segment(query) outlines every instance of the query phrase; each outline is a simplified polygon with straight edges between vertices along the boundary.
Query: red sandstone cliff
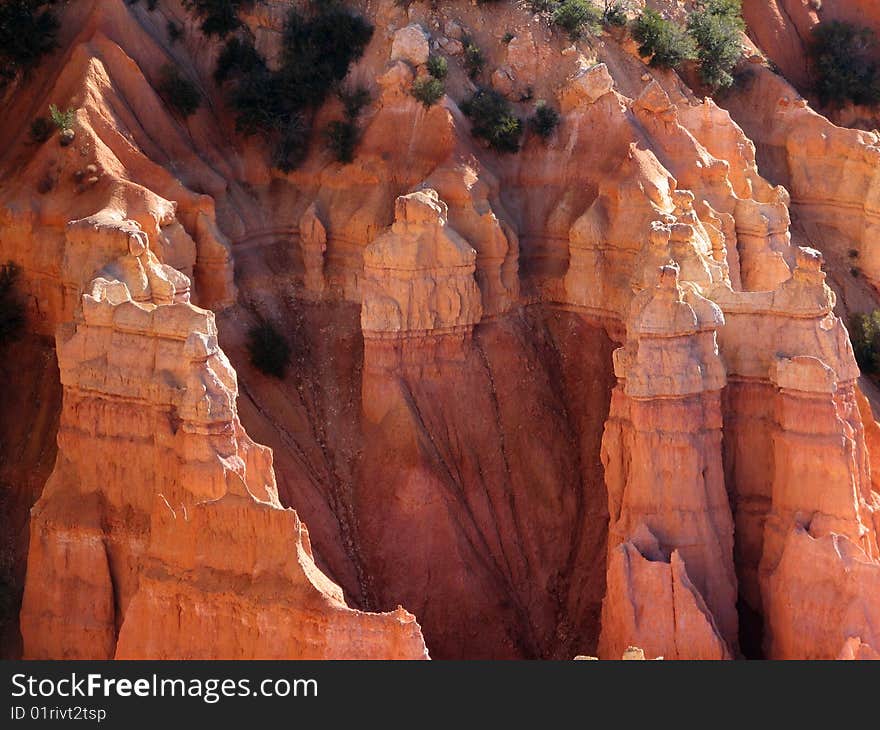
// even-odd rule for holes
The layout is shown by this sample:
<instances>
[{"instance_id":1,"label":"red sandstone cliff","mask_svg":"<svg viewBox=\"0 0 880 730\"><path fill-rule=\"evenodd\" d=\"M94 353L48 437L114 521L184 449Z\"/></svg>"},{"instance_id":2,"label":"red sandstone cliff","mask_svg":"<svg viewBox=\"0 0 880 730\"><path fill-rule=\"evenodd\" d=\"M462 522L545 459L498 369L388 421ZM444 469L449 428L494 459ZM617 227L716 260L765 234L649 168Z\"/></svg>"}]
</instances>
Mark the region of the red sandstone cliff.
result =
<instances>
[{"instance_id":1,"label":"red sandstone cliff","mask_svg":"<svg viewBox=\"0 0 880 730\"><path fill-rule=\"evenodd\" d=\"M162 2L155 14L138 5L85 0L68 6L58 51L33 77L7 88L0 132L0 257L20 264L32 332L55 336L60 385L47 368L24 376L52 405L15 405L29 416L1 431L14 446L34 421L40 446L8 448L2 474L20 528L32 502L20 623L25 657L361 658L621 656L631 644L665 658L864 658L879 651L877 425L857 386L858 371L840 315L875 304L880 275L871 251L876 134L835 127L760 64L723 100L698 100L676 74L646 67L630 39L617 35L573 43L514 6L450 2L434 13L424 2L403 10L390 0L352 3L376 25L373 40L349 75L372 89L353 163L334 163L316 139L303 165L287 175L271 168L261 140L242 137L211 75L220 44L203 36L177 2ZM475 88L459 63L465 30L486 50L485 78L527 115L526 91L561 109L562 122L546 144L530 133L518 155L499 155L474 141L458 103ZM773 23L753 22L753 37L799 83L792 33L803 33L812 12L800 3L767 3ZM268 378L247 362L246 331L261 318L279 323L294 353L285 379ZM206 104L185 122L174 116L154 89L167 60L197 80ZM26 121L51 103L76 109L74 144L29 142ZM446 97L428 110L408 93L429 48L450 58ZM277 55L286 2L261 3L245 20L267 58ZM866 276L855 286L839 277L847 251L857 249ZM173 45L164 30L168 18L181 23L185 38ZM317 113L318 127L339 114L333 100ZM23 567L26 538L20 535L15 554Z\"/></svg>"}]
</instances>

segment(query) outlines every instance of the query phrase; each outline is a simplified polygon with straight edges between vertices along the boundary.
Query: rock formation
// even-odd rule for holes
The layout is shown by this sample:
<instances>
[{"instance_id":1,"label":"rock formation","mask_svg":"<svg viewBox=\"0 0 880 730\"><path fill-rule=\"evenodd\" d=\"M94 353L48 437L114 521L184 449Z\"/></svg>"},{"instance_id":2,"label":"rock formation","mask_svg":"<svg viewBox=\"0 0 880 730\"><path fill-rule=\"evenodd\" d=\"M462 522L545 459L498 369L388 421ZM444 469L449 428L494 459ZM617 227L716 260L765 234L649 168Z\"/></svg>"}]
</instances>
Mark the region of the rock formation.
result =
<instances>
[{"instance_id":1,"label":"rock formation","mask_svg":"<svg viewBox=\"0 0 880 730\"><path fill-rule=\"evenodd\" d=\"M448 225L448 209L432 189L397 198L394 224L390 232L377 238L364 252L364 298L361 315L361 325L366 337L380 337L384 334L440 334L470 329L483 316L480 295L474 278L476 253L465 240Z\"/></svg>"},{"instance_id":2,"label":"rock formation","mask_svg":"<svg viewBox=\"0 0 880 730\"><path fill-rule=\"evenodd\" d=\"M737 641L736 588L733 560L733 527L722 469L720 392L725 384L725 372L717 353L716 330L725 323L719 307L692 290L683 295L677 265L661 266L658 283L634 297L627 323L627 346L614 352L618 380L603 438L603 461L609 500L608 581L599 647L600 656L615 657L634 640L652 653L670 658L720 659L733 657Z\"/></svg>"},{"instance_id":3,"label":"rock formation","mask_svg":"<svg viewBox=\"0 0 880 730\"><path fill-rule=\"evenodd\" d=\"M12 379L46 399L3 395L0 405L23 413L3 422L0 476L14 510L8 532L17 591L28 563L20 621L24 657L423 658L619 658L637 645L648 658L872 658L879 652L880 427L873 419L880 397L860 376L844 324L847 315L878 307L877 134L834 125L765 64L741 62L731 91L700 101L676 72L647 66L624 28L573 41L518 3L351 3L374 26L370 42L338 88L370 92L357 116L332 94L306 115L314 128L301 165L286 172L273 166L272 135L243 135L231 91L213 77L225 40L205 35L183 4L86 0L55 7L64 16L54 56L0 91L0 260L18 264L30 332L10 357L35 366ZM806 83L802 42L816 22L864 8L858 0L819 10L800 0L744 3L753 61L764 51L794 84ZM474 135L462 102L487 84L522 122L518 153L503 154ZM250 38L271 71L282 65L287 1L250 6L235 37ZM283 379L259 371L248 352L249 330L256 321L271 321L291 355ZM160 89L164 65L172 64L197 90L203 104L184 118ZM73 111L72 140L30 138L29 125L50 104ZM427 108L411 94L432 53L449 62L442 98ZM353 125L356 149L346 164L327 151L325 129L344 119ZM539 99L560 113L559 124L543 139L529 123ZM481 48L486 67L475 75L465 64L465 43ZM684 4L651 3L682 20ZM19 653L4 631L5 654Z\"/></svg>"},{"instance_id":4,"label":"rock formation","mask_svg":"<svg viewBox=\"0 0 880 730\"><path fill-rule=\"evenodd\" d=\"M189 304L189 279L155 259L146 235L129 221L105 235L127 249L94 280L82 303L82 319L63 328L57 345L64 392L56 467L32 513L28 573L21 618L25 657L32 658L419 658L428 656L413 616L401 611L393 617L363 614L346 607L341 591L315 567L306 530L294 512L279 506L270 451L249 440L236 414L237 378L218 344L214 314ZM246 629L235 618L243 609L253 618L254 628Z\"/></svg>"}]
</instances>

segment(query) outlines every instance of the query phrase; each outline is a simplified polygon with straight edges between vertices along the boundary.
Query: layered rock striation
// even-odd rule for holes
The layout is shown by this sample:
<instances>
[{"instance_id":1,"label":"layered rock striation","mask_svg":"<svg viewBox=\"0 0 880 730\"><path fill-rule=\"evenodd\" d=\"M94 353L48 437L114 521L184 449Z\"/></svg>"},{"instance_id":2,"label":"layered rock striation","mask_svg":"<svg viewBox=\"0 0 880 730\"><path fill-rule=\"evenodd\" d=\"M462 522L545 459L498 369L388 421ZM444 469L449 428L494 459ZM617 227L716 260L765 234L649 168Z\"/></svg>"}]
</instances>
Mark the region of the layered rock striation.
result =
<instances>
[{"instance_id":1,"label":"layered rock striation","mask_svg":"<svg viewBox=\"0 0 880 730\"><path fill-rule=\"evenodd\" d=\"M415 619L401 609L395 616L364 614L347 608L340 589L315 567L307 532L293 511L280 508L269 449L253 443L243 429L236 413L237 378L218 344L214 315L189 303L189 278L155 259L145 234L132 223L115 229L115 239L128 249L96 278L82 300L82 315L58 334L58 354L64 392L56 467L32 513L28 573L20 622L26 658L106 659L113 658L425 658L427 654Z\"/></svg>"},{"instance_id":2,"label":"layered rock striation","mask_svg":"<svg viewBox=\"0 0 880 730\"><path fill-rule=\"evenodd\" d=\"M764 65L750 63L724 101L698 100L675 73L647 66L624 31L571 43L514 3L364 4L375 35L344 84L368 86L372 99L356 119L358 149L351 164L336 162L315 140L299 169L286 174L270 167L266 140L240 135L222 89L210 80L220 48L176 2L156 12L114 0L70 4L56 60L31 82L12 86L1 130L14 142L0 153L0 253L21 265L32 330L56 334L62 401L56 465L32 513L22 632L26 657L417 658L436 657L621 657L631 645L665 658L868 658L878 649L878 434L841 317L876 306L877 267L873 250L876 134L833 126ZM475 138L459 104L475 91L461 60L468 39L484 49L484 78L524 121L539 98L560 111L560 123L545 140L525 127L518 155L503 155ZM269 378L250 363L246 347L249 325L269 319L291 348L286 377ZM270 68L279 66L286 3L258 3L241 17ZM29 143L22 132L33 110L51 103L75 109L74 143ZM197 83L205 104L184 120L154 90L166 61ZM815 22L805 3L764 3L773 20L752 34L762 45ZM428 109L410 93L433 53L449 61L444 97ZM341 117L343 106L333 98L313 115L316 131ZM186 29L178 44L164 39L168 19ZM799 62L796 43L778 40L780 57ZM241 423L276 452L252 442Z\"/></svg>"},{"instance_id":3,"label":"layered rock striation","mask_svg":"<svg viewBox=\"0 0 880 730\"><path fill-rule=\"evenodd\" d=\"M670 658L730 659L737 650L736 580L733 559L733 525L725 487L721 451L721 391L725 384L725 371L717 352L716 330L725 324L720 308L693 289L682 292L677 264L661 266L657 283L635 296L627 323L627 346L615 351L615 370L618 380L605 429L602 454L609 500L608 586L604 603L599 655L614 658L633 642L641 643L649 653Z\"/></svg>"}]
</instances>

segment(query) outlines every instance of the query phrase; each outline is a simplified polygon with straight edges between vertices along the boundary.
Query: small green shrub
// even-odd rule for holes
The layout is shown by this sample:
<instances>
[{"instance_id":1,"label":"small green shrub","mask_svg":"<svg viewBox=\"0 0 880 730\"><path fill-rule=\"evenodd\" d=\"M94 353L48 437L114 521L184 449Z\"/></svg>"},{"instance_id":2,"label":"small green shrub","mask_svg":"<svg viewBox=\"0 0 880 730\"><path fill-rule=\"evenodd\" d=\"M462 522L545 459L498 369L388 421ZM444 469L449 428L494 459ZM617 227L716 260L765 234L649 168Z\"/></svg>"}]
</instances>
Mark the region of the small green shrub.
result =
<instances>
[{"instance_id":1,"label":"small green shrub","mask_svg":"<svg viewBox=\"0 0 880 730\"><path fill-rule=\"evenodd\" d=\"M624 5L620 2L611 4L606 0L605 7L603 14L603 22L614 27L625 27L628 21Z\"/></svg>"},{"instance_id":2,"label":"small green shrub","mask_svg":"<svg viewBox=\"0 0 880 730\"><path fill-rule=\"evenodd\" d=\"M353 120L337 120L330 122L324 133L328 148L338 162L345 164L351 163L354 158L354 153L359 137L357 126Z\"/></svg>"},{"instance_id":3,"label":"small green shrub","mask_svg":"<svg viewBox=\"0 0 880 730\"><path fill-rule=\"evenodd\" d=\"M433 77L423 77L415 80L412 86L411 94L417 99L426 107L430 107L437 103L443 96L445 92L445 85L440 79Z\"/></svg>"},{"instance_id":4,"label":"small green shrub","mask_svg":"<svg viewBox=\"0 0 880 730\"><path fill-rule=\"evenodd\" d=\"M252 8L255 0L183 0L183 6L201 20L200 28L205 35L225 37L242 25L238 15L239 11Z\"/></svg>"},{"instance_id":5,"label":"small green shrub","mask_svg":"<svg viewBox=\"0 0 880 730\"><path fill-rule=\"evenodd\" d=\"M214 73L214 79L219 85L232 78L242 75L265 71L265 63L250 40L244 40L234 37L227 41L218 57Z\"/></svg>"},{"instance_id":6,"label":"small green shrub","mask_svg":"<svg viewBox=\"0 0 880 730\"><path fill-rule=\"evenodd\" d=\"M559 0L529 0L529 6L532 12L535 13L547 12L553 9L558 4Z\"/></svg>"},{"instance_id":7,"label":"small green shrub","mask_svg":"<svg viewBox=\"0 0 880 730\"><path fill-rule=\"evenodd\" d=\"M431 55L428 60L426 65L428 71L433 78L443 81L447 77L448 71L448 62L445 57L437 55Z\"/></svg>"},{"instance_id":8,"label":"small green shrub","mask_svg":"<svg viewBox=\"0 0 880 730\"><path fill-rule=\"evenodd\" d=\"M361 16L352 14L343 7L330 4L306 19L294 9L287 18L283 38L282 66L279 72L283 92L294 108L318 107L327 98L334 86L345 77L352 62L362 55L373 34L373 27Z\"/></svg>"},{"instance_id":9,"label":"small green shrub","mask_svg":"<svg viewBox=\"0 0 880 730\"><path fill-rule=\"evenodd\" d=\"M184 33L182 27L172 20L168 20L166 27L166 31L171 42L175 43L183 37Z\"/></svg>"},{"instance_id":10,"label":"small green shrub","mask_svg":"<svg viewBox=\"0 0 880 730\"><path fill-rule=\"evenodd\" d=\"M688 21L688 31L696 43L702 81L708 86L714 89L729 87L733 82L732 70L742 55L740 35L746 28L741 15L741 0L707 0L703 5L690 14Z\"/></svg>"},{"instance_id":11,"label":"small green shrub","mask_svg":"<svg viewBox=\"0 0 880 730\"><path fill-rule=\"evenodd\" d=\"M279 379L283 378L291 358L291 348L289 343L278 331L272 322L264 320L248 331L248 348L252 365L265 374Z\"/></svg>"},{"instance_id":12,"label":"small green shrub","mask_svg":"<svg viewBox=\"0 0 880 730\"><path fill-rule=\"evenodd\" d=\"M62 132L66 130L72 129L75 118L75 110L69 108L62 112L56 105L52 104L49 108L50 116L52 122L57 129Z\"/></svg>"},{"instance_id":13,"label":"small green shrub","mask_svg":"<svg viewBox=\"0 0 880 730\"><path fill-rule=\"evenodd\" d=\"M875 310L868 314L854 314L850 320L849 333L856 361L864 374L874 375L880 372L880 310Z\"/></svg>"},{"instance_id":14,"label":"small green shrub","mask_svg":"<svg viewBox=\"0 0 880 730\"><path fill-rule=\"evenodd\" d=\"M17 266L12 261L0 266L0 346L17 339L23 329L25 322L25 308L17 288L17 284L20 272Z\"/></svg>"},{"instance_id":15,"label":"small green shrub","mask_svg":"<svg viewBox=\"0 0 880 730\"><path fill-rule=\"evenodd\" d=\"M4 0L0 5L0 86L37 66L47 54L55 50L59 23L51 7L54 3L40 0Z\"/></svg>"},{"instance_id":16,"label":"small green shrub","mask_svg":"<svg viewBox=\"0 0 880 730\"><path fill-rule=\"evenodd\" d=\"M480 74L484 67L486 62L483 52L468 35L462 39L464 50L464 64L469 78L474 79Z\"/></svg>"},{"instance_id":17,"label":"small green shrub","mask_svg":"<svg viewBox=\"0 0 880 730\"><path fill-rule=\"evenodd\" d=\"M52 121L46 117L41 116L34 119L31 123L29 133L32 141L39 144L44 143L51 135L55 127Z\"/></svg>"},{"instance_id":18,"label":"small green shrub","mask_svg":"<svg viewBox=\"0 0 880 730\"><path fill-rule=\"evenodd\" d=\"M566 31L571 39L575 40L585 35L597 35L601 32L602 12L588 0L560 0L552 11L552 22Z\"/></svg>"},{"instance_id":19,"label":"small green shrub","mask_svg":"<svg viewBox=\"0 0 880 730\"><path fill-rule=\"evenodd\" d=\"M506 31L502 38L501 42L506 45L512 42L516 36L512 31Z\"/></svg>"},{"instance_id":20,"label":"small green shrub","mask_svg":"<svg viewBox=\"0 0 880 730\"><path fill-rule=\"evenodd\" d=\"M848 23L834 21L821 23L813 29L810 51L815 75L815 90L823 105L840 105L849 102L871 106L880 102L880 73L875 59L876 47L876 35L867 27L860 28Z\"/></svg>"},{"instance_id":21,"label":"small green shrub","mask_svg":"<svg viewBox=\"0 0 880 730\"><path fill-rule=\"evenodd\" d=\"M650 66L662 68L675 68L685 61L696 57L695 43L684 28L664 18L654 10L646 9L636 20L633 26L633 37L640 44L639 53L644 57L650 57Z\"/></svg>"},{"instance_id":22,"label":"small green shrub","mask_svg":"<svg viewBox=\"0 0 880 730\"><path fill-rule=\"evenodd\" d=\"M298 167L305 159L307 155L311 133L311 126L301 114L297 113L284 122L276 141L272 155L272 163L276 168L285 173L289 173Z\"/></svg>"},{"instance_id":23,"label":"small green shrub","mask_svg":"<svg viewBox=\"0 0 880 730\"><path fill-rule=\"evenodd\" d=\"M347 119L351 120L355 120L367 106L371 103L372 97L369 89L361 85L348 89L340 89L338 96L343 105Z\"/></svg>"},{"instance_id":24,"label":"small green shrub","mask_svg":"<svg viewBox=\"0 0 880 730\"><path fill-rule=\"evenodd\" d=\"M294 8L288 14L283 32L280 69L271 70L249 41L231 40L219 57L215 77L219 83L229 82L227 87L228 101L235 111L237 129L244 134L266 136L274 144L273 165L287 173L301 163L307 153L314 112L335 89L346 108L346 114L350 122L370 100L366 88L349 92L337 89L351 64L362 55L373 34L372 25L335 2L312 4L310 13L305 14Z\"/></svg>"},{"instance_id":25,"label":"small green shrub","mask_svg":"<svg viewBox=\"0 0 880 730\"><path fill-rule=\"evenodd\" d=\"M230 91L230 102L236 111L236 129L248 136L260 134L271 135L282 131L290 120L299 116L286 106L281 90L280 82L276 74L263 67L242 75Z\"/></svg>"},{"instance_id":26,"label":"small green shrub","mask_svg":"<svg viewBox=\"0 0 880 730\"><path fill-rule=\"evenodd\" d=\"M167 63L161 70L158 88L159 93L172 108L183 117L187 118L195 113L201 107L202 97L200 91L190 80L181 75L177 68Z\"/></svg>"},{"instance_id":27,"label":"small green shrub","mask_svg":"<svg viewBox=\"0 0 880 730\"><path fill-rule=\"evenodd\" d=\"M539 101L535 106L535 112L529 121L530 128L540 137L546 141L554 132L560 121L560 115L554 108L548 105L543 101Z\"/></svg>"},{"instance_id":28,"label":"small green shrub","mask_svg":"<svg viewBox=\"0 0 880 730\"><path fill-rule=\"evenodd\" d=\"M472 122L472 133L474 137L486 141L491 148L502 153L518 152L523 129L522 120L517 117L507 99L495 91L488 89L478 89L471 98L462 104L461 109Z\"/></svg>"}]
</instances>

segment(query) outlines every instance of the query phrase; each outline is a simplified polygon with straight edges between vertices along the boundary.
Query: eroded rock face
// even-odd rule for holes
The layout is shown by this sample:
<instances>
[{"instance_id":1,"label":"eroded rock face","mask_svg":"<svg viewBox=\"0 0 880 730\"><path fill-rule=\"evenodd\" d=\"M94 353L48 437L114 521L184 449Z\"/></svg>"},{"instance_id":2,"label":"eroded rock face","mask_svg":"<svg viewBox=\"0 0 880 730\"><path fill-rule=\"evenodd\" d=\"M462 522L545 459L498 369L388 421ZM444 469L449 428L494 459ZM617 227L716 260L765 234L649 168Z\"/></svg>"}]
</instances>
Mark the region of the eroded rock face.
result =
<instances>
[{"instance_id":1,"label":"eroded rock face","mask_svg":"<svg viewBox=\"0 0 880 730\"><path fill-rule=\"evenodd\" d=\"M736 92L730 103L731 111L749 135L764 151L766 171L790 191L792 207L805 230L830 261L847 270L854 268L876 288L880 279L880 258L870 242L875 239L878 223L877 188L877 162L880 157L880 137L874 132L838 127L812 109L804 99L782 78L759 66L751 72L748 85Z\"/></svg>"},{"instance_id":2,"label":"eroded rock face","mask_svg":"<svg viewBox=\"0 0 880 730\"><path fill-rule=\"evenodd\" d=\"M781 389L776 404L773 457L774 469L771 503L764 525L764 548L759 571L765 614L768 618L765 648L770 657L834 659L856 640L855 654L875 652L880 637L874 628L880 615L880 601L876 592L880 571L877 531L878 500L870 485L870 471L853 381L839 381L835 371L816 358L779 359L773 381Z\"/></svg>"},{"instance_id":3,"label":"eroded rock face","mask_svg":"<svg viewBox=\"0 0 880 730\"><path fill-rule=\"evenodd\" d=\"M401 610L395 617L366 615L346 608L341 591L314 566L307 533L294 512L280 508L269 449L251 442L238 420L236 375L218 344L214 314L188 303L189 279L156 259L143 232L124 225L114 232L129 248L83 295L81 319L62 329L57 341L64 394L56 466L31 516L31 544L21 623L26 658L234 658L303 657L424 658L427 654L414 618ZM260 629L246 629L241 620L241 600L253 600L248 612ZM168 577L176 575L211 577L212 586ZM192 643L200 636L214 636L211 642ZM382 636L400 633L385 644ZM278 542L269 549L264 539Z\"/></svg>"},{"instance_id":4,"label":"eroded rock face","mask_svg":"<svg viewBox=\"0 0 880 730\"><path fill-rule=\"evenodd\" d=\"M34 330L55 332L64 394L57 465L33 513L22 629L28 657L425 657L421 626L433 657L619 657L636 645L649 657L721 659L739 656L861 658L876 656L880 429L855 385L858 373L839 313L876 307L876 134L834 127L759 63L722 102L697 101L676 75L645 67L631 42L614 34L571 45L515 3L370 3L363 7L377 29L345 84L369 85L374 97L360 116L356 160L339 165L317 143L299 169L287 175L270 168L266 140L240 137L211 78L220 46L174 3L163 11L187 28L174 56L211 102L184 123L153 90L165 56L158 16L121 0L69 4L58 62L12 93L0 132L14 142L0 154L0 257L20 263ZM561 123L548 141L527 133L519 155L501 156L475 141L457 103L474 90L459 62L466 33L487 53L487 77L525 120L539 98L562 111ZM285 380L268 379L251 367L244 344L254 315L270 317L291 344L292 360ZM755 37L800 63L790 26L807 32L815 16L803 1L764 3ZM67 147L26 141L28 115L51 102L77 109L74 140ZM287 2L260 3L243 17L270 67L278 63ZM446 97L427 110L410 93L432 48L451 62ZM247 438L236 405L239 378L218 343L219 334L240 372L242 420L276 455ZM841 287L840 272L855 260L864 277ZM338 117L337 101L316 113L316 128Z\"/></svg>"},{"instance_id":5,"label":"eroded rock face","mask_svg":"<svg viewBox=\"0 0 880 730\"><path fill-rule=\"evenodd\" d=\"M173 510L161 496L153 514L150 546L137 588L120 631L115 657L119 659L157 658L162 659L428 659L428 655L415 617L402 608L387 614L365 613L348 608L341 590L315 566L306 528L293 510L279 509L278 505L256 499L243 482L233 480L228 493L219 499Z\"/></svg>"},{"instance_id":6,"label":"eroded rock face","mask_svg":"<svg viewBox=\"0 0 880 730\"><path fill-rule=\"evenodd\" d=\"M683 295L677 265L662 266L658 283L634 298L627 324L627 346L615 352L615 369L618 379L603 440L603 456L609 500L608 589L604 603L600 656L615 657L630 643L638 643L652 653L671 658L731 658L737 646L736 582L733 561L733 527L722 469L720 392L725 383L725 372L718 355L715 330L725 323L719 308L692 290Z\"/></svg>"},{"instance_id":7,"label":"eroded rock face","mask_svg":"<svg viewBox=\"0 0 880 730\"><path fill-rule=\"evenodd\" d=\"M476 253L466 241L448 225L448 209L433 190L426 190L398 198L395 210L395 222L390 232L377 238L364 252L364 298L361 317L362 328L367 336L404 333L422 333L439 334L470 329L482 316L481 298L474 278Z\"/></svg>"}]
</instances>

